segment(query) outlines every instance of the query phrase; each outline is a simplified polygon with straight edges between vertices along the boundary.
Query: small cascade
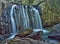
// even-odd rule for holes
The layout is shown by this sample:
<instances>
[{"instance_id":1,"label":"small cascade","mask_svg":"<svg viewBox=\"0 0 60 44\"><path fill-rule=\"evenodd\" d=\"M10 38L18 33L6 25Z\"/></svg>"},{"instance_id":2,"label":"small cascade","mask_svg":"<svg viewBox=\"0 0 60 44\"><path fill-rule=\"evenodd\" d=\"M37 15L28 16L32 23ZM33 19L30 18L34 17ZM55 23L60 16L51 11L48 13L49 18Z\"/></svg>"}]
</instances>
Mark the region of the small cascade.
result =
<instances>
[{"instance_id":1,"label":"small cascade","mask_svg":"<svg viewBox=\"0 0 60 44\"><path fill-rule=\"evenodd\" d=\"M33 13L31 17L32 17L33 27L33 29L43 29L42 24L42 23L39 12L37 9L32 6L31 9L32 14Z\"/></svg>"},{"instance_id":2,"label":"small cascade","mask_svg":"<svg viewBox=\"0 0 60 44\"><path fill-rule=\"evenodd\" d=\"M49 31L43 29L41 18L41 15L39 14L39 10L32 6L31 7L30 12L31 10L31 15L30 15L32 19L32 24L33 24L32 28L33 26L33 30L34 32L43 31L44 33L48 33Z\"/></svg>"},{"instance_id":3,"label":"small cascade","mask_svg":"<svg viewBox=\"0 0 60 44\"><path fill-rule=\"evenodd\" d=\"M17 5L13 5L11 9L11 13L10 11L11 15L10 13L11 20L12 30L12 36L9 38L8 39L14 38L17 32L16 25L15 21L13 17L13 11L15 8L16 6L17 8Z\"/></svg>"}]
</instances>

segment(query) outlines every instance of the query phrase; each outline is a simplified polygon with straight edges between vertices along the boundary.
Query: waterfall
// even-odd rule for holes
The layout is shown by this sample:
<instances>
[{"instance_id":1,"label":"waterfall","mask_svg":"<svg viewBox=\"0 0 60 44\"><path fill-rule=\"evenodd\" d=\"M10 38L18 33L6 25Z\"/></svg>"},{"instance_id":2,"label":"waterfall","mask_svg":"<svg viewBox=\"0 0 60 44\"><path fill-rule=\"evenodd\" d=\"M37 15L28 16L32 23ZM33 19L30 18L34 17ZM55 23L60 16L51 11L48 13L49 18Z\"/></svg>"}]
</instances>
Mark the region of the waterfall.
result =
<instances>
[{"instance_id":1,"label":"waterfall","mask_svg":"<svg viewBox=\"0 0 60 44\"><path fill-rule=\"evenodd\" d=\"M35 8L33 6L21 5L18 6L18 5L12 5L12 7L11 6L10 17L11 17L11 24L12 24L12 33L13 33L12 37L10 37L9 39L14 38L15 35L17 33L17 31L16 32L17 29L16 26L21 25L22 28L24 29L28 29L28 28L32 27L34 32L38 31L43 30L41 19L40 17L39 11ZM15 10L15 8L19 7L18 11L20 12L16 13L17 12L17 10ZM31 25L30 23L32 23ZM29 11L29 14L28 11ZM31 17L29 18L29 17ZM30 19L31 18L31 19ZM31 26L32 25L32 26Z\"/></svg>"},{"instance_id":2,"label":"waterfall","mask_svg":"<svg viewBox=\"0 0 60 44\"><path fill-rule=\"evenodd\" d=\"M36 9L36 8L32 6L22 5L12 5L10 13L11 21L12 27L12 31L14 34L8 39L14 38L15 34L16 36L17 31L15 31L19 28L15 28L20 25L22 29L27 29L32 27L34 32L40 31L47 32L47 31L43 29L41 18L40 14L39 13L38 9ZM15 8L19 7L17 11ZM15 12L20 11L17 13Z\"/></svg>"},{"instance_id":3,"label":"waterfall","mask_svg":"<svg viewBox=\"0 0 60 44\"><path fill-rule=\"evenodd\" d=\"M39 15L39 10L37 9L33 6L23 5L13 4L13 6L12 4L10 8L8 7L10 9L6 10L10 12L8 12L8 15L6 14L6 13L3 15L7 16L7 19L8 19L10 18L11 24L9 27L12 27L12 29L10 28L9 31L11 29L11 31L9 35L11 35L7 38L10 39L14 38L17 33L21 31L21 30L19 30L22 29L22 30L26 29L31 28L32 26L33 32L41 31L45 32L49 32L48 31L43 29L41 18L40 13ZM9 14L10 17L9 18L8 17ZM20 27L20 29L18 27L19 25Z\"/></svg>"}]
</instances>

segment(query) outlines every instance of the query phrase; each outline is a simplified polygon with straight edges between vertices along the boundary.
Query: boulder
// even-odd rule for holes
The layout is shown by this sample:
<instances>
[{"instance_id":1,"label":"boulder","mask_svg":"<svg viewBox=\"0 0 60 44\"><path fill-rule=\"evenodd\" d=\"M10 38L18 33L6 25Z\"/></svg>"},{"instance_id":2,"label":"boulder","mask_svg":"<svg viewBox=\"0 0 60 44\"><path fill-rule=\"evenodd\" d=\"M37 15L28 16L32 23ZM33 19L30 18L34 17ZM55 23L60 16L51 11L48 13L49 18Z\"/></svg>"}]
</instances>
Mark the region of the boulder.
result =
<instances>
[{"instance_id":1,"label":"boulder","mask_svg":"<svg viewBox=\"0 0 60 44\"><path fill-rule=\"evenodd\" d=\"M53 28L51 32L50 32L48 37L54 39L60 40L60 23L58 24L53 26Z\"/></svg>"},{"instance_id":2,"label":"boulder","mask_svg":"<svg viewBox=\"0 0 60 44\"><path fill-rule=\"evenodd\" d=\"M41 37L43 33L42 31L37 31L39 32L35 32L25 37L30 38L31 38L35 40L41 40L42 38Z\"/></svg>"}]
</instances>

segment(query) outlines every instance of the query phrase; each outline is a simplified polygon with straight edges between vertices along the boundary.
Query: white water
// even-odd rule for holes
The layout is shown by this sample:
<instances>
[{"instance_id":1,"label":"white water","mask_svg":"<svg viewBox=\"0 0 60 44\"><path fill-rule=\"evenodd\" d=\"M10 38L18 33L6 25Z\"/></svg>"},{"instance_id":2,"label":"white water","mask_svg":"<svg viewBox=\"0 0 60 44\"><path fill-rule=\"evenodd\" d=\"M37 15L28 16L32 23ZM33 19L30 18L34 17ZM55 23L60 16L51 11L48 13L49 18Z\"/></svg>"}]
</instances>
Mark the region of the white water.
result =
<instances>
[{"instance_id":1,"label":"white water","mask_svg":"<svg viewBox=\"0 0 60 44\"><path fill-rule=\"evenodd\" d=\"M16 6L17 8L17 5L13 5L11 9L11 15L10 13L11 20L12 30L12 34L11 32L12 36L7 39L11 39L14 38L17 33L17 31L15 21L13 17L13 11Z\"/></svg>"},{"instance_id":2,"label":"white water","mask_svg":"<svg viewBox=\"0 0 60 44\"><path fill-rule=\"evenodd\" d=\"M33 24L33 32L43 31L44 33L48 33L49 31L48 30L44 30L42 24L41 17L38 10L32 6L31 7L30 12L31 10L31 16Z\"/></svg>"},{"instance_id":3,"label":"white water","mask_svg":"<svg viewBox=\"0 0 60 44\"><path fill-rule=\"evenodd\" d=\"M42 23L39 12L36 8L32 7L32 11L34 12L33 16L34 20L35 20L33 25L35 25L34 29L43 29L42 24Z\"/></svg>"},{"instance_id":4,"label":"white water","mask_svg":"<svg viewBox=\"0 0 60 44\"><path fill-rule=\"evenodd\" d=\"M23 27L24 25L24 29L28 28L29 26L30 28L29 21L29 20L26 8L28 7L26 5L24 9L24 6L22 4L22 8L23 12L22 10L23 14L20 15L23 15L23 19L22 19L24 23Z\"/></svg>"},{"instance_id":5,"label":"white water","mask_svg":"<svg viewBox=\"0 0 60 44\"><path fill-rule=\"evenodd\" d=\"M29 20L29 16L27 15L29 15L27 9L28 11L28 6L25 6L25 12L27 23L27 27L30 28Z\"/></svg>"},{"instance_id":6,"label":"white water","mask_svg":"<svg viewBox=\"0 0 60 44\"><path fill-rule=\"evenodd\" d=\"M29 23L29 19L27 11L27 6L25 6L25 9L23 5L21 5L20 8L20 14L21 12L20 17L21 18L20 21L22 25L22 28L25 29L29 28L30 27Z\"/></svg>"}]
</instances>

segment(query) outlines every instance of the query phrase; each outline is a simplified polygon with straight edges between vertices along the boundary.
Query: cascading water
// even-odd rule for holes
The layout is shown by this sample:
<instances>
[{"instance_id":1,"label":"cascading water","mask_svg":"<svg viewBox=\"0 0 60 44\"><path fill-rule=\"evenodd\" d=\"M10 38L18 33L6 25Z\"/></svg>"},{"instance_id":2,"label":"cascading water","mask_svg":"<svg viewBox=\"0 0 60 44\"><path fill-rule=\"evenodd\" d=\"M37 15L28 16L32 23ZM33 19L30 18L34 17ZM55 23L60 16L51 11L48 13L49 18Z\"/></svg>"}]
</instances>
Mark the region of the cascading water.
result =
<instances>
[{"instance_id":1,"label":"cascading water","mask_svg":"<svg viewBox=\"0 0 60 44\"><path fill-rule=\"evenodd\" d=\"M24 5L20 5L19 8L20 8L19 12L20 10L20 14L17 14L21 16L19 17L20 19L20 23L21 25L20 26L24 29L31 28L32 27L34 32L41 31L45 32L44 33L49 31L43 29L41 18L40 14L39 13L38 9L34 8L36 7ZM29 12L28 13L28 11L29 11Z\"/></svg>"},{"instance_id":2,"label":"cascading water","mask_svg":"<svg viewBox=\"0 0 60 44\"><path fill-rule=\"evenodd\" d=\"M8 39L14 38L17 32L16 33L17 28L16 30L16 25L15 21L13 17L13 11L15 8L16 6L17 8L17 5L13 5L11 9L11 14L10 15L11 19L12 29L12 33L13 35Z\"/></svg>"},{"instance_id":3,"label":"cascading water","mask_svg":"<svg viewBox=\"0 0 60 44\"><path fill-rule=\"evenodd\" d=\"M18 33L18 31L20 31L20 29L28 29L28 28L31 28L32 26L34 32L37 32L37 31L49 32L43 29L43 27L42 27L42 21L41 21L41 18L38 9L35 8L34 6L28 6L28 5L17 5L17 4L14 4L10 7L10 10L7 11L11 11L8 14L10 16L11 24L9 27L11 26L12 27L12 29L8 29L11 30L12 32L9 33L12 34L11 36L8 37L8 39L11 39L14 38L15 36ZM20 26L20 29L18 27ZM6 16L6 13L5 16ZM17 30L19 30L17 31ZM8 18L7 18L8 19Z\"/></svg>"},{"instance_id":4,"label":"cascading water","mask_svg":"<svg viewBox=\"0 0 60 44\"><path fill-rule=\"evenodd\" d=\"M40 14L39 13L38 9L37 9L32 6L31 5L31 9L30 10L32 14L31 17L32 18L33 30L35 32L39 31L43 31L45 33L49 31L43 29L41 18Z\"/></svg>"},{"instance_id":5,"label":"cascading water","mask_svg":"<svg viewBox=\"0 0 60 44\"><path fill-rule=\"evenodd\" d=\"M23 28L25 29L30 27L29 23L29 19L26 8L27 8L27 6L23 6L22 4L22 11L20 10L22 12L21 16L22 16Z\"/></svg>"},{"instance_id":6,"label":"cascading water","mask_svg":"<svg viewBox=\"0 0 60 44\"><path fill-rule=\"evenodd\" d=\"M33 29L43 29L41 20L39 12L36 8L32 7L31 8L31 12L33 13L32 18L33 16L32 20L34 27L33 25Z\"/></svg>"}]
</instances>

